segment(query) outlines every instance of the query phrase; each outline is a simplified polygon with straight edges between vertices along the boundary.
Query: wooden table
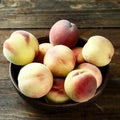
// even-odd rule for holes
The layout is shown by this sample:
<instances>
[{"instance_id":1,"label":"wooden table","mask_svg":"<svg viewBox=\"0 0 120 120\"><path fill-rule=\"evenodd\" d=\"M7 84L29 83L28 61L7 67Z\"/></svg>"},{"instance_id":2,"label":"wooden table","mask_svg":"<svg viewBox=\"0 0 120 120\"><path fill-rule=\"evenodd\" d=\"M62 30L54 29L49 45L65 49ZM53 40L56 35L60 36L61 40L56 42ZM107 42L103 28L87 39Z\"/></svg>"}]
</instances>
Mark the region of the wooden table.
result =
<instances>
[{"instance_id":1,"label":"wooden table","mask_svg":"<svg viewBox=\"0 0 120 120\"><path fill-rule=\"evenodd\" d=\"M61 0L5 0L0 0L0 120L74 120L120 120L120 0ZM101 35L107 37L113 44L115 48L115 54L110 64L109 79L107 86L101 96L97 99L95 103L91 105L83 111L79 109L75 111L71 112L56 112L51 114L44 112L40 112L36 107L36 109L31 106L24 101L16 92L14 88L11 83L8 70L9 63L4 57L2 53L2 49L3 43L10 35L14 31L19 29L26 30L32 33L37 37L40 37L48 35L49 29L56 21L62 19L67 19L73 22L78 26L80 33L80 37L81 37L87 40L90 36L95 35Z\"/></svg>"}]
</instances>

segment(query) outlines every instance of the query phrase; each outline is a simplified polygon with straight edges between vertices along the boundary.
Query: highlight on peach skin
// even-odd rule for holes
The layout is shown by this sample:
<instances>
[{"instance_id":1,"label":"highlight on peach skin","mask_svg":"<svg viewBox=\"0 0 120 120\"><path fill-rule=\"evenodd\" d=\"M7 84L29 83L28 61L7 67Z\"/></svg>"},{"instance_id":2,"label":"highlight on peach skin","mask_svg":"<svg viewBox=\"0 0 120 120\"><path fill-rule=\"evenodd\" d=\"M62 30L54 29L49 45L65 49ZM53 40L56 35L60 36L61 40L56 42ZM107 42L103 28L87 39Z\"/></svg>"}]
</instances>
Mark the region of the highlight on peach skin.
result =
<instances>
[{"instance_id":1,"label":"highlight on peach skin","mask_svg":"<svg viewBox=\"0 0 120 120\"><path fill-rule=\"evenodd\" d=\"M73 101L83 103L81 102L85 102L91 99L95 95L97 87L96 79L91 72L88 71L84 69L82 70L74 70L70 72L67 76L65 80L65 84L64 85L66 94L70 97Z\"/></svg>"},{"instance_id":2,"label":"highlight on peach skin","mask_svg":"<svg viewBox=\"0 0 120 120\"><path fill-rule=\"evenodd\" d=\"M50 43L54 45L58 45L60 44L65 45L71 48L72 47L74 47L78 40L79 34L79 32L76 25L75 24L70 22L71 21L65 20L60 20L56 22L51 28L49 34Z\"/></svg>"},{"instance_id":3,"label":"highlight on peach skin","mask_svg":"<svg viewBox=\"0 0 120 120\"><path fill-rule=\"evenodd\" d=\"M101 36L95 35L97 36L93 36L89 38L87 42L83 47L82 54L85 60L86 61L100 67L104 66L110 63L111 60L113 56L114 52L114 48L111 42L106 38Z\"/></svg>"},{"instance_id":4,"label":"highlight on peach skin","mask_svg":"<svg viewBox=\"0 0 120 120\"><path fill-rule=\"evenodd\" d=\"M98 67L96 67L96 66L89 63L84 63L80 64L77 68L78 69L82 69L83 71L83 69L92 73L90 74L94 74L92 75L96 78L97 84L97 88L100 87L101 83L102 85L102 74Z\"/></svg>"},{"instance_id":5,"label":"highlight on peach skin","mask_svg":"<svg viewBox=\"0 0 120 120\"><path fill-rule=\"evenodd\" d=\"M70 71L74 69L76 60L74 55L71 49L66 46L62 45L57 45L53 47L48 50L44 58L44 63L52 72L54 76L61 77L65 77Z\"/></svg>"},{"instance_id":6,"label":"highlight on peach skin","mask_svg":"<svg viewBox=\"0 0 120 120\"><path fill-rule=\"evenodd\" d=\"M67 102L69 99L69 98L66 94L64 88L64 78L54 78L54 80L52 88L49 92L45 97L45 100L48 102L46 103L60 104Z\"/></svg>"},{"instance_id":7,"label":"highlight on peach skin","mask_svg":"<svg viewBox=\"0 0 120 120\"><path fill-rule=\"evenodd\" d=\"M21 68L21 69L18 75L18 86L21 92L26 96L32 98L38 98L42 97L48 93L52 87L53 83L53 76L50 70L44 65L40 63L32 63L28 64Z\"/></svg>"},{"instance_id":8,"label":"highlight on peach skin","mask_svg":"<svg viewBox=\"0 0 120 120\"><path fill-rule=\"evenodd\" d=\"M34 58L37 54L39 49L39 45L37 40L34 35L33 35L30 33L26 31L24 31L21 30L13 32L9 38L4 42L3 49L3 53L6 58L8 61L17 65L25 65L32 62L34 59Z\"/></svg>"}]
</instances>

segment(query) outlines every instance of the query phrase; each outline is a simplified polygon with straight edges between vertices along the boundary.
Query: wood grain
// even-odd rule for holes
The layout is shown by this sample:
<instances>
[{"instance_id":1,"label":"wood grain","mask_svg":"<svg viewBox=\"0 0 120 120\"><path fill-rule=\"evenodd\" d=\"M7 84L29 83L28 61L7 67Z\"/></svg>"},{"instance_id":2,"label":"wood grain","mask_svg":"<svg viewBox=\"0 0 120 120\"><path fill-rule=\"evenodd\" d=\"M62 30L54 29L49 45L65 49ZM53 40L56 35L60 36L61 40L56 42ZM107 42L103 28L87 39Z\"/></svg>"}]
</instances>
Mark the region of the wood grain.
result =
<instances>
[{"instance_id":1,"label":"wood grain","mask_svg":"<svg viewBox=\"0 0 120 120\"><path fill-rule=\"evenodd\" d=\"M115 48L115 54L112 61L110 65L109 77L109 81L106 88L105 89L101 96L97 99L95 103L84 109L79 108L78 110L72 112L66 111L64 113L58 112L50 114L50 113L43 111L36 109L38 108L33 108L32 106L27 103L18 95L13 87L9 77L9 73L8 70L9 64L6 60L2 54L2 47L3 43L10 35L14 30L0 30L0 120L51 120L74 120L72 119L81 120L79 119L86 120L114 120L119 120L120 118L120 90L120 60L120 29L79 29L80 34L80 38L81 37L87 40L90 36L95 35L102 35L108 38L113 44ZM28 31L32 33L37 37L41 37L46 36L49 34L49 29L25 29Z\"/></svg>"},{"instance_id":2,"label":"wood grain","mask_svg":"<svg viewBox=\"0 0 120 120\"><path fill-rule=\"evenodd\" d=\"M50 28L52 24L61 19L67 19L71 21L72 22L76 23L79 28L120 28L120 4L119 0L112 0L108 1L104 0L100 1L101 0L86 0L88 1L80 0L51 0L53 1L45 0L38 0L1 0L0 3L0 29L14 28Z\"/></svg>"}]
</instances>

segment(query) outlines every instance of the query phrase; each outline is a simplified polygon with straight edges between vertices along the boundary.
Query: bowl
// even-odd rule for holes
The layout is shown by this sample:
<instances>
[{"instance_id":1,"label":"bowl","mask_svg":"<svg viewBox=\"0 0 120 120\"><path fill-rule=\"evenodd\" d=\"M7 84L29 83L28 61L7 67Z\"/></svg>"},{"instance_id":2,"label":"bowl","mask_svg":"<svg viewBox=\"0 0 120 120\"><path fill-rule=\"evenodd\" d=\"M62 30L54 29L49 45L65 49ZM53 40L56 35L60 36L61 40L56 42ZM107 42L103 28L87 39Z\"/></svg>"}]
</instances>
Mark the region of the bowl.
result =
<instances>
[{"instance_id":1,"label":"bowl","mask_svg":"<svg viewBox=\"0 0 120 120\"><path fill-rule=\"evenodd\" d=\"M72 110L77 108L81 108L81 109L88 105L92 103L94 103L94 102L98 96L102 93L107 83L108 79L108 75L109 65L102 67L99 68L101 72L103 77L103 81L101 85L97 90L95 96L93 98L86 102L82 103L73 102L72 100L67 103L61 104L50 104L46 103L46 102L43 97L38 99L31 98L27 97L21 93L18 87L18 82L17 80L18 74L22 66L15 65L11 63L9 65L9 72L11 80L12 83L16 90L23 99L28 103L31 103L29 104L40 109L48 110L52 111L53 110ZM47 35L46 37L42 37L38 39L39 44L40 43L49 42L49 38ZM86 41L80 38L79 37L78 44L77 42L76 46L80 46L82 47L86 42Z\"/></svg>"}]
</instances>

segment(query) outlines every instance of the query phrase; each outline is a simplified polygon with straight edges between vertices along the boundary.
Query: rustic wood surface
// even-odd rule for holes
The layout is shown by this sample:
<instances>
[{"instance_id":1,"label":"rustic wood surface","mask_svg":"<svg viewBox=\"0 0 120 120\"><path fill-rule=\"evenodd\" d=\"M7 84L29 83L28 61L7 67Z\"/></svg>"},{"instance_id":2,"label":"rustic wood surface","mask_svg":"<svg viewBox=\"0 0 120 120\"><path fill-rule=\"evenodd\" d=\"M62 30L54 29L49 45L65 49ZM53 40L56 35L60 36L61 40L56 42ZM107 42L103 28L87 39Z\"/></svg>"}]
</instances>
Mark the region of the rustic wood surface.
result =
<instances>
[{"instance_id":1,"label":"rustic wood surface","mask_svg":"<svg viewBox=\"0 0 120 120\"><path fill-rule=\"evenodd\" d=\"M79 120L120 120L120 0L61 0L52 0L54 1L46 0L0 0L0 120L63 120L74 120L72 119ZM108 38L113 44L115 48L115 54L110 64L109 79L107 86L100 97L96 101L96 102L83 110L79 109L75 111L69 112L61 112L47 113L44 111L39 111L36 107L36 109L26 103L16 92L11 83L8 70L9 63L4 57L2 53L3 42L9 37L12 32L19 29L23 29L28 31L32 33L37 37L41 37L45 36L49 34L49 29L55 21L65 18L77 24L78 28L79 26L80 37L87 40L90 36L95 35L102 35Z\"/></svg>"},{"instance_id":2,"label":"rustic wood surface","mask_svg":"<svg viewBox=\"0 0 120 120\"><path fill-rule=\"evenodd\" d=\"M71 22L76 22L77 26L80 28L85 28L83 27L91 28L102 27L100 28L107 27L105 28L112 27L110 28L117 27L115 28L120 27L119 25L120 21L120 1L118 0L86 0L88 1L82 0L52 0L52 2L50 2L50 0L40 0L0 0L1 1L0 8L0 28L26 28L49 28L55 22L60 19L67 19L73 21Z\"/></svg>"}]
</instances>

